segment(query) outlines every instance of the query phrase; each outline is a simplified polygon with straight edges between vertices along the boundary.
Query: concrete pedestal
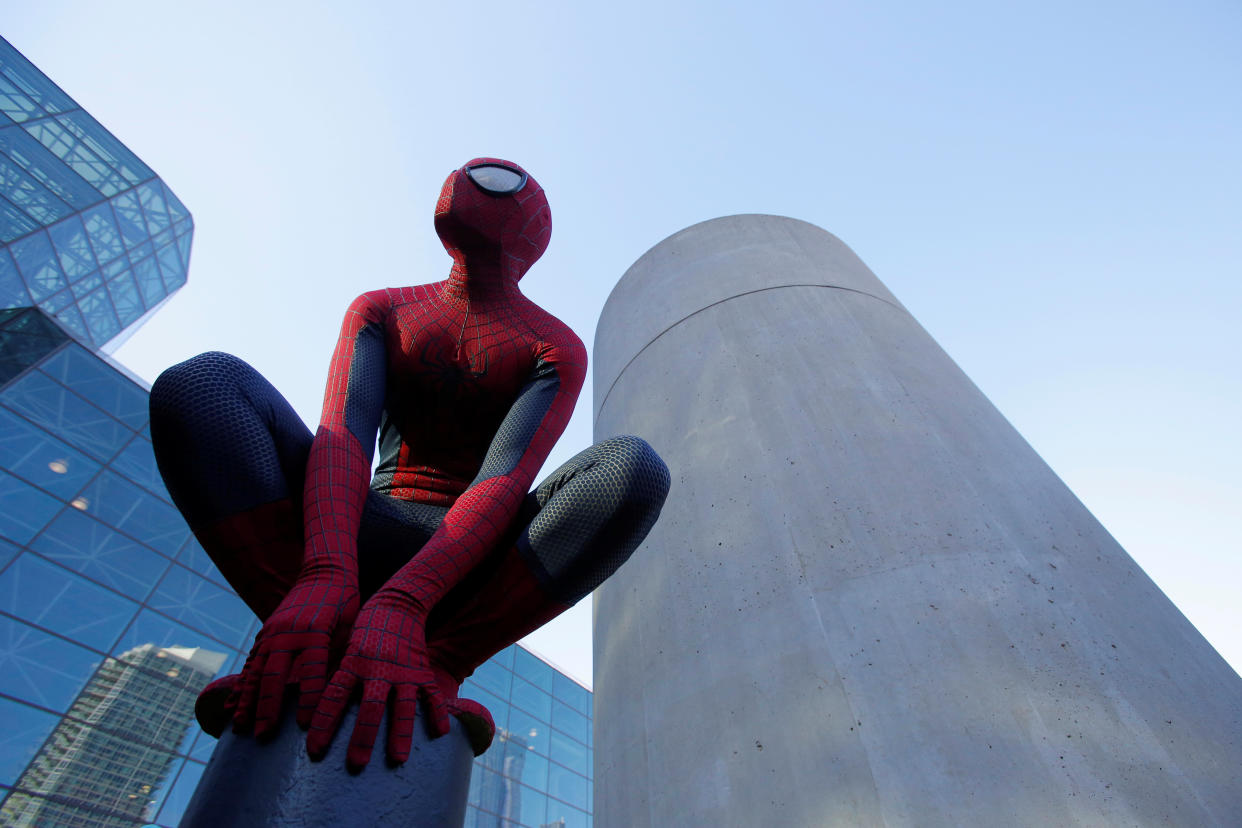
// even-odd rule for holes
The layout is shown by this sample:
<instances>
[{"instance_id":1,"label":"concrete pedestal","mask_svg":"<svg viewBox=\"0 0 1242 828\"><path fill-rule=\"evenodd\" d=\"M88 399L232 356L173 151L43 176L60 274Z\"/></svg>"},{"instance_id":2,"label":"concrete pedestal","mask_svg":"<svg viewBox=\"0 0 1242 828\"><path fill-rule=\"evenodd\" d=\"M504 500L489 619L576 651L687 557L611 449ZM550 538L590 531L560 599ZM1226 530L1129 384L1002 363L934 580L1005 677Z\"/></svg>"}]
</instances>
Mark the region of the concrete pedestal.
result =
<instances>
[{"instance_id":1,"label":"concrete pedestal","mask_svg":"<svg viewBox=\"0 0 1242 828\"><path fill-rule=\"evenodd\" d=\"M834 236L804 222L769 216L734 216L688 227L650 250L621 279L602 313L594 350L595 440L628 432L646 438L671 467L672 488L662 516L642 547L595 595L595 824L601 828L684 825L1017 826L1242 825L1242 681L853 252Z\"/></svg>"},{"instance_id":2,"label":"concrete pedestal","mask_svg":"<svg viewBox=\"0 0 1242 828\"><path fill-rule=\"evenodd\" d=\"M387 725L385 721L370 764L356 775L346 770L345 754L357 707L349 711L326 758L312 763L305 750L305 732L298 728L289 709L276 738L264 744L226 732L221 738L182 819L181 828L221 828L225 826L328 828L411 826L418 828L459 828L464 822L473 754L461 724L453 717L448 735L431 741L422 727L416 727L410 759L399 767L390 767L384 758Z\"/></svg>"}]
</instances>

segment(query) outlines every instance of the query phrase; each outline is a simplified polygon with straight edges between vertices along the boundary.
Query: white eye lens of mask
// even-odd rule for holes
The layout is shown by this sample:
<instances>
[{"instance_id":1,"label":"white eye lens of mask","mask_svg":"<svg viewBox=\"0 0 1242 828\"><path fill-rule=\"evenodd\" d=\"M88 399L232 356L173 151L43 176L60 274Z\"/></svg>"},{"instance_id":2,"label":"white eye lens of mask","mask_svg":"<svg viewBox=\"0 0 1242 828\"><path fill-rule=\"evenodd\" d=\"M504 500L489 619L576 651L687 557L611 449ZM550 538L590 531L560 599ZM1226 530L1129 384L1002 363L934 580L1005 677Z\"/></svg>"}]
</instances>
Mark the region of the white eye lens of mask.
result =
<instances>
[{"instance_id":1,"label":"white eye lens of mask","mask_svg":"<svg viewBox=\"0 0 1242 828\"><path fill-rule=\"evenodd\" d=\"M490 164L471 167L466 168L466 173L476 185L488 192L495 194L507 194L517 192L525 184L526 176L518 171L505 167Z\"/></svg>"}]
</instances>

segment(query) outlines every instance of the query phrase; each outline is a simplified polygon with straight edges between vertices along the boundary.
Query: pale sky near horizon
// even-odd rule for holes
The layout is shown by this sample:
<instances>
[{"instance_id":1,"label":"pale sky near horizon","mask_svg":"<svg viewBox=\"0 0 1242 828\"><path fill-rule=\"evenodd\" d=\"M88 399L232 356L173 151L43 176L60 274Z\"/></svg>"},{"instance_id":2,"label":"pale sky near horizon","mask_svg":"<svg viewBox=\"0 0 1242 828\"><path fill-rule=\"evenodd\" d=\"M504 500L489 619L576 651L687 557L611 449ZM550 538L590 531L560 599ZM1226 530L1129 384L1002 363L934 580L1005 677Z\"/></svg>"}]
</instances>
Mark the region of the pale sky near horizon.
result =
<instances>
[{"instance_id":1,"label":"pale sky near horizon","mask_svg":"<svg viewBox=\"0 0 1242 828\"><path fill-rule=\"evenodd\" d=\"M286 394L309 425L316 423L326 368L344 307L363 290L443 279L449 263L432 229L431 210L445 174L475 155L498 155L525 165L548 191L555 227L550 249L522 283L528 295L570 324L590 347L603 301L626 267L661 239L695 222L733 213L776 213L810 221L838 235L859 254L1236 670L1242 665L1242 482L1242 333L1242 6L1228 2L838 2L576 4L427 3L87 2L0 0L0 32L153 168L192 211L196 225L189 284L115 354L148 381L169 364L204 350L227 350L250 361ZM532 639L534 648L590 683L589 601ZM548 469L591 441L590 385Z\"/></svg>"}]
</instances>

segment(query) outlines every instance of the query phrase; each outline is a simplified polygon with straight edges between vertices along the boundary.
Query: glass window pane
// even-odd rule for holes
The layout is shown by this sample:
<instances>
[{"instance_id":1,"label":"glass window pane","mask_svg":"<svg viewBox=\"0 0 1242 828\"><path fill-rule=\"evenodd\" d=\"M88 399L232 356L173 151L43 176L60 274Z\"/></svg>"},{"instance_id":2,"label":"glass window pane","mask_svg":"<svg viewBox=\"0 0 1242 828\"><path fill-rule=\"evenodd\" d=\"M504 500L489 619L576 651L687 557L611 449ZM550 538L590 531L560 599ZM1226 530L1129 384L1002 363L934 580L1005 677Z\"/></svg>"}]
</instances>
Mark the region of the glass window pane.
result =
<instances>
[{"instance_id":1,"label":"glass window pane","mask_svg":"<svg viewBox=\"0 0 1242 828\"><path fill-rule=\"evenodd\" d=\"M24 284L8 251L5 247L0 247L0 306L7 307L18 307L31 304L31 300ZM7 238L0 237L0 241L7 241Z\"/></svg>"},{"instance_id":2,"label":"glass window pane","mask_svg":"<svg viewBox=\"0 0 1242 828\"><path fill-rule=\"evenodd\" d=\"M592 695L590 691L580 685L576 681L558 672L554 675L554 696L565 702L584 715L590 717L592 712Z\"/></svg>"},{"instance_id":3,"label":"glass window pane","mask_svg":"<svg viewBox=\"0 0 1242 828\"><path fill-rule=\"evenodd\" d=\"M61 711L66 711L102 660L100 655L5 616L0 616L0 692L37 705Z\"/></svg>"},{"instance_id":4,"label":"glass window pane","mask_svg":"<svg viewBox=\"0 0 1242 828\"><path fill-rule=\"evenodd\" d=\"M519 780L525 784L546 791L548 768L548 760L534 751L521 735L506 731L504 743L505 752L502 769L505 775Z\"/></svg>"},{"instance_id":5,"label":"glass window pane","mask_svg":"<svg viewBox=\"0 0 1242 828\"><path fill-rule=\"evenodd\" d=\"M590 817L587 813L557 800L548 798L546 822L567 828L590 828L591 824Z\"/></svg>"},{"instance_id":6,"label":"glass window pane","mask_svg":"<svg viewBox=\"0 0 1242 828\"><path fill-rule=\"evenodd\" d=\"M520 710L515 708L510 710L508 725L508 730L517 737L524 739L528 748L542 755L547 756L549 752L549 725Z\"/></svg>"},{"instance_id":7,"label":"glass window pane","mask_svg":"<svg viewBox=\"0 0 1242 828\"><path fill-rule=\"evenodd\" d=\"M552 693L554 669L548 664L521 647L517 647L515 653L515 662L514 671L520 676L548 693Z\"/></svg>"},{"instance_id":8,"label":"glass window pane","mask_svg":"<svg viewBox=\"0 0 1242 828\"><path fill-rule=\"evenodd\" d=\"M166 290L170 294L186 282L186 269L180 260L178 252L175 246L170 244L158 250L156 256L159 262Z\"/></svg>"},{"instance_id":9,"label":"glass window pane","mask_svg":"<svg viewBox=\"0 0 1242 828\"><path fill-rule=\"evenodd\" d=\"M544 721L551 721L552 700L550 695L515 676L511 698L513 704L534 715Z\"/></svg>"},{"instance_id":10,"label":"glass window pane","mask_svg":"<svg viewBox=\"0 0 1242 828\"><path fill-rule=\"evenodd\" d=\"M488 661L476 668L471 678L475 684L484 688L502 699L508 698L512 679L512 673L494 662Z\"/></svg>"},{"instance_id":11,"label":"glass window pane","mask_svg":"<svg viewBox=\"0 0 1242 828\"><path fill-rule=\"evenodd\" d=\"M587 807L587 782L586 778L555 763L551 763L549 769L547 792L551 795L585 811Z\"/></svg>"},{"instance_id":12,"label":"glass window pane","mask_svg":"<svg viewBox=\"0 0 1242 828\"><path fill-rule=\"evenodd\" d=\"M223 668L233 655L232 651L201 633L190 629L148 609L144 609L134 620L112 651L124 663L168 672L162 666L166 657L179 659L186 664L174 665L180 673L184 673L187 663L199 689L223 673Z\"/></svg>"},{"instance_id":13,"label":"glass window pane","mask_svg":"<svg viewBox=\"0 0 1242 828\"><path fill-rule=\"evenodd\" d=\"M18 617L92 647L107 651L139 607L136 603L28 553L21 556L0 575L0 605Z\"/></svg>"},{"instance_id":14,"label":"glass window pane","mask_svg":"<svg viewBox=\"0 0 1242 828\"><path fill-rule=\"evenodd\" d=\"M472 679L468 679L463 684L459 695L478 702L487 708L492 715L497 730L504 727L507 720L507 714L509 707L507 703L473 683Z\"/></svg>"},{"instance_id":15,"label":"glass window pane","mask_svg":"<svg viewBox=\"0 0 1242 828\"><path fill-rule=\"evenodd\" d=\"M91 334L91 341L97 345L103 344L120 332L120 324L115 310L105 289L102 288L83 298L78 303L79 308Z\"/></svg>"},{"instance_id":16,"label":"glass window pane","mask_svg":"<svg viewBox=\"0 0 1242 828\"><path fill-rule=\"evenodd\" d=\"M31 371L6 387L3 392L3 402L40 426L65 440L78 449L105 460L117 453L133 436L133 432L113 418L39 371ZM76 346L71 346L64 351L74 350Z\"/></svg>"},{"instance_id":17,"label":"glass window pane","mask_svg":"<svg viewBox=\"0 0 1242 828\"><path fill-rule=\"evenodd\" d=\"M14 558L20 553L21 548L14 544L4 539L0 538L0 571Z\"/></svg>"},{"instance_id":18,"label":"glass window pane","mask_svg":"<svg viewBox=\"0 0 1242 828\"><path fill-rule=\"evenodd\" d=\"M550 734L551 750L550 755L553 761L557 762L587 777L592 776L591 767L592 759L590 750L583 744L554 728Z\"/></svg>"},{"instance_id":19,"label":"glass window pane","mask_svg":"<svg viewBox=\"0 0 1242 828\"><path fill-rule=\"evenodd\" d=\"M119 257L124 251L120 233L111 208L106 202L90 208L83 213L84 226L97 259L101 263L109 262Z\"/></svg>"},{"instance_id":20,"label":"glass window pane","mask_svg":"<svg viewBox=\"0 0 1242 828\"><path fill-rule=\"evenodd\" d=\"M13 242L10 246L14 259L34 300L39 302L67 286L67 281L57 265L54 251L46 234L42 232L37 232Z\"/></svg>"},{"instance_id":21,"label":"glass window pane","mask_svg":"<svg viewBox=\"0 0 1242 828\"><path fill-rule=\"evenodd\" d=\"M228 584L205 551L194 536L190 534L177 557L178 561L190 569L220 585Z\"/></svg>"},{"instance_id":22,"label":"glass window pane","mask_svg":"<svg viewBox=\"0 0 1242 828\"><path fill-rule=\"evenodd\" d=\"M511 819L520 823L524 826L531 826L537 828L545 824L545 815L548 799L544 793L523 785L513 783L517 790L517 798L516 807L511 807L510 813L505 815Z\"/></svg>"},{"instance_id":23,"label":"glass window pane","mask_svg":"<svg viewBox=\"0 0 1242 828\"><path fill-rule=\"evenodd\" d=\"M177 619L186 625L205 632L233 646L240 647L255 614L233 593L211 583L181 566L174 565L168 571L160 584L147 602L149 606Z\"/></svg>"},{"instance_id":24,"label":"glass window pane","mask_svg":"<svg viewBox=\"0 0 1242 828\"><path fill-rule=\"evenodd\" d=\"M150 441L138 436L109 464L111 468L122 473L132 481L137 483L167 501L171 502L164 485L156 463Z\"/></svg>"},{"instance_id":25,"label":"glass window pane","mask_svg":"<svg viewBox=\"0 0 1242 828\"><path fill-rule=\"evenodd\" d=\"M34 231L39 225L34 221L23 211L4 200L0 198L0 243L8 243Z\"/></svg>"},{"instance_id":26,"label":"glass window pane","mask_svg":"<svg viewBox=\"0 0 1242 828\"><path fill-rule=\"evenodd\" d=\"M99 464L76 450L7 410L0 407L0 466L67 501L71 499L99 470Z\"/></svg>"},{"instance_id":27,"label":"glass window pane","mask_svg":"<svg viewBox=\"0 0 1242 828\"><path fill-rule=\"evenodd\" d=\"M57 723L58 716L0 696L0 721L4 721L4 727L0 727L0 783L12 785L22 773Z\"/></svg>"},{"instance_id":28,"label":"glass window pane","mask_svg":"<svg viewBox=\"0 0 1242 828\"><path fill-rule=\"evenodd\" d=\"M74 392L90 401L136 430L142 428L148 420L148 394L134 383L97 357L80 347L70 347L57 354L39 366L40 370L71 388Z\"/></svg>"},{"instance_id":29,"label":"glass window pane","mask_svg":"<svg viewBox=\"0 0 1242 828\"><path fill-rule=\"evenodd\" d=\"M106 469L79 496L82 510L170 557L175 556L189 533L189 529L178 511L172 506Z\"/></svg>"},{"instance_id":30,"label":"glass window pane","mask_svg":"<svg viewBox=\"0 0 1242 828\"><path fill-rule=\"evenodd\" d=\"M189 751L188 756L203 762L209 761L214 751L218 744L218 740L205 732L199 730Z\"/></svg>"},{"instance_id":31,"label":"glass window pane","mask_svg":"<svg viewBox=\"0 0 1242 828\"><path fill-rule=\"evenodd\" d=\"M25 544L64 506L62 502L5 472L0 469L0 501L5 505L0 511L0 535L18 544Z\"/></svg>"},{"instance_id":32,"label":"glass window pane","mask_svg":"<svg viewBox=\"0 0 1242 828\"><path fill-rule=\"evenodd\" d=\"M96 271L83 278L81 278L71 284L71 293L75 300L80 300L104 284L101 272Z\"/></svg>"},{"instance_id":33,"label":"glass window pane","mask_svg":"<svg viewBox=\"0 0 1242 828\"><path fill-rule=\"evenodd\" d=\"M573 710L567 705L558 700L553 702L552 723L554 727L566 733L585 744L589 743L591 728L590 720Z\"/></svg>"},{"instance_id":34,"label":"glass window pane","mask_svg":"<svg viewBox=\"0 0 1242 828\"><path fill-rule=\"evenodd\" d=\"M164 283L152 256L136 263L133 267L133 273L146 307L152 307L165 297L167 293Z\"/></svg>"},{"instance_id":35,"label":"glass window pane","mask_svg":"<svg viewBox=\"0 0 1242 828\"><path fill-rule=\"evenodd\" d=\"M167 559L130 538L117 532L76 509L66 509L30 544L31 548L65 566L138 600L144 600L170 564Z\"/></svg>"},{"instance_id":36,"label":"glass window pane","mask_svg":"<svg viewBox=\"0 0 1242 828\"><path fill-rule=\"evenodd\" d=\"M157 181L149 181L137 187L141 205L145 214L149 234L153 236L169 226L171 222L164 201L162 189Z\"/></svg>"},{"instance_id":37,"label":"glass window pane","mask_svg":"<svg viewBox=\"0 0 1242 828\"><path fill-rule=\"evenodd\" d=\"M140 318L146 310L143 303L131 273L125 272L107 283L107 290L117 314L121 326L126 327Z\"/></svg>"},{"instance_id":38,"label":"glass window pane","mask_svg":"<svg viewBox=\"0 0 1242 828\"><path fill-rule=\"evenodd\" d=\"M127 248L132 248L147 240L148 236L145 219L139 206L136 193L132 189L113 198L111 202L120 232Z\"/></svg>"},{"instance_id":39,"label":"glass window pane","mask_svg":"<svg viewBox=\"0 0 1242 828\"><path fill-rule=\"evenodd\" d=\"M49 227L48 232L57 254L62 271L71 282L96 270L98 266L88 240L83 222L78 216L73 215Z\"/></svg>"}]
</instances>

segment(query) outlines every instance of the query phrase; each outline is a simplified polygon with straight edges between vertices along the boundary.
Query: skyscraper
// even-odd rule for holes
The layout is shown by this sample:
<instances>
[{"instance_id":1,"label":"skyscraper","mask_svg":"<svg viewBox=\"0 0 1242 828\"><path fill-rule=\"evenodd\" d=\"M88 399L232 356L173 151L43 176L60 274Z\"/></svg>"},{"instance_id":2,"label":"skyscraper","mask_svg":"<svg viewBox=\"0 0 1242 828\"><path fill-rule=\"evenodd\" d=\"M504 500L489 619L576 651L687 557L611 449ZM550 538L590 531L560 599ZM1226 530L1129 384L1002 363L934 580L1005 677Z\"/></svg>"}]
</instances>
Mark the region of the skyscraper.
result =
<instances>
[{"instance_id":1,"label":"skyscraper","mask_svg":"<svg viewBox=\"0 0 1242 828\"><path fill-rule=\"evenodd\" d=\"M147 389L104 355L186 281L193 223L184 205L149 168L9 44L0 39L0 824L26 825L176 826L216 743L193 724L192 705L198 690L215 676L237 671L259 625L192 536L164 489L152 453L147 422ZM471 825L590 825L590 692L521 647L513 646L480 668L462 692L487 704L497 720L499 739L475 764L469 819Z\"/></svg>"}]
</instances>

